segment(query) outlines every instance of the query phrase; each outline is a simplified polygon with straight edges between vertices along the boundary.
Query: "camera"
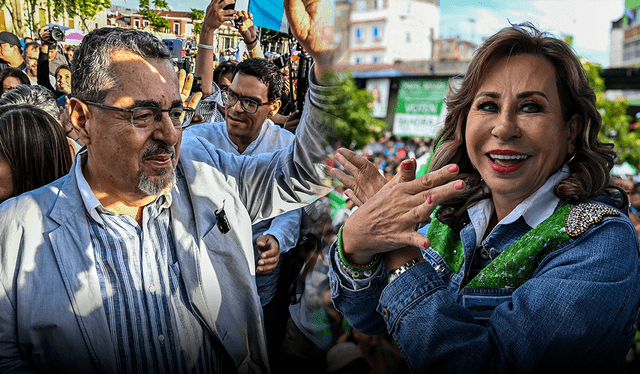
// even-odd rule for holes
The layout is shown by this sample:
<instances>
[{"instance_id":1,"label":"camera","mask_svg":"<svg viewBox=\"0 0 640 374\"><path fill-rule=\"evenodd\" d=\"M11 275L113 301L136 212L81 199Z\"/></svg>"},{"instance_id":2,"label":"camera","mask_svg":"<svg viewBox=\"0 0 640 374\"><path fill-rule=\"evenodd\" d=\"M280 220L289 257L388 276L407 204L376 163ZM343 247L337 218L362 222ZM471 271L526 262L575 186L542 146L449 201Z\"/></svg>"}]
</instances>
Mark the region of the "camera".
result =
<instances>
[{"instance_id":1,"label":"camera","mask_svg":"<svg viewBox=\"0 0 640 374\"><path fill-rule=\"evenodd\" d=\"M51 38L56 42L64 42L66 38L65 33L61 30L59 26L55 25L56 26L51 27L50 32Z\"/></svg>"},{"instance_id":2,"label":"camera","mask_svg":"<svg viewBox=\"0 0 640 374\"><path fill-rule=\"evenodd\" d=\"M287 63L290 57L290 52L287 52L274 59L273 62L279 70L286 66Z\"/></svg>"}]
</instances>

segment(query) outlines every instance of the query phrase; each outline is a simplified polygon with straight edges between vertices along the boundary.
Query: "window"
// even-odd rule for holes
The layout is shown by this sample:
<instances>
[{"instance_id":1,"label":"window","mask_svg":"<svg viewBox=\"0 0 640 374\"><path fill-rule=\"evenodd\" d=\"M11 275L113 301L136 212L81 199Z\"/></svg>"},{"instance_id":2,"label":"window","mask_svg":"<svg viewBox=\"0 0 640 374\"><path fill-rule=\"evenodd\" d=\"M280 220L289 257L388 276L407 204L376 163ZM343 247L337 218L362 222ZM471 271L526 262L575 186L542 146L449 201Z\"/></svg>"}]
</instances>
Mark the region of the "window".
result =
<instances>
[{"instance_id":1,"label":"window","mask_svg":"<svg viewBox=\"0 0 640 374\"><path fill-rule=\"evenodd\" d=\"M380 38L380 34L379 27L373 27L373 38L376 40Z\"/></svg>"},{"instance_id":2,"label":"window","mask_svg":"<svg viewBox=\"0 0 640 374\"><path fill-rule=\"evenodd\" d=\"M140 20L138 19L134 19L134 27L136 28L140 28Z\"/></svg>"},{"instance_id":3,"label":"window","mask_svg":"<svg viewBox=\"0 0 640 374\"><path fill-rule=\"evenodd\" d=\"M373 63L376 64L380 63L380 57L373 57Z\"/></svg>"},{"instance_id":4,"label":"window","mask_svg":"<svg viewBox=\"0 0 640 374\"><path fill-rule=\"evenodd\" d=\"M374 8L377 9L382 9L383 7L383 0L375 0Z\"/></svg>"},{"instance_id":5,"label":"window","mask_svg":"<svg viewBox=\"0 0 640 374\"><path fill-rule=\"evenodd\" d=\"M360 64L361 63L361 59L359 58L355 58L355 64Z\"/></svg>"},{"instance_id":6,"label":"window","mask_svg":"<svg viewBox=\"0 0 640 374\"><path fill-rule=\"evenodd\" d=\"M150 25L148 24L150 24L148 20L143 20L143 27L146 27Z\"/></svg>"},{"instance_id":7,"label":"window","mask_svg":"<svg viewBox=\"0 0 640 374\"><path fill-rule=\"evenodd\" d=\"M360 42L362 41L363 37L363 30L359 28L358 27L355 31L356 40Z\"/></svg>"},{"instance_id":8,"label":"window","mask_svg":"<svg viewBox=\"0 0 640 374\"><path fill-rule=\"evenodd\" d=\"M365 11L366 9L366 1L364 0L358 0L356 3L356 10L359 11Z\"/></svg>"},{"instance_id":9,"label":"window","mask_svg":"<svg viewBox=\"0 0 640 374\"><path fill-rule=\"evenodd\" d=\"M180 35L180 24L179 22L175 22L173 26L173 30L175 35Z\"/></svg>"},{"instance_id":10,"label":"window","mask_svg":"<svg viewBox=\"0 0 640 374\"><path fill-rule=\"evenodd\" d=\"M406 34L406 42L411 42L411 35L408 31Z\"/></svg>"}]
</instances>

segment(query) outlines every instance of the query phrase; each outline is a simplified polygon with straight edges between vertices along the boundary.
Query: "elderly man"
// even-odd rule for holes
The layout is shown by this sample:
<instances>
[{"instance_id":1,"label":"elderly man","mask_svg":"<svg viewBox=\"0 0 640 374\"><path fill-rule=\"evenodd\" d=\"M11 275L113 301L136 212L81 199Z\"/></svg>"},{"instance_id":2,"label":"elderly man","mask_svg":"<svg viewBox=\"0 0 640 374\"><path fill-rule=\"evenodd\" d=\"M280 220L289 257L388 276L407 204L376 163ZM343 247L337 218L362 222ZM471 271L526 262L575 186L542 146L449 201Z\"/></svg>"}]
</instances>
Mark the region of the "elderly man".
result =
<instances>
[{"instance_id":1,"label":"elderly man","mask_svg":"<svg viewBox=\"0 0 640 374\"><path fill-rule=\"evenodd\" d=\"M182 138L183 116L188 115L178 92L178 85L168 51L159 39L135 30L108 28L95 30L85 37L73 60L73 92L71 120L87 147L78 154L70 173L52 184L1 204L0 212L0 371L27 372L121 373L136 372L268 372L259 300L254 280L253 252L250 237L251 223L303 206L322 191L322 151L316 146L321 144L323 94L331 92L312 85L310 103L293 145L276 153L248 158L235 156L218 150L202 138ZM314 34L308 23L299 22L304 12L301 0L296 0L297 17L290 22L293 29L305 28L310 39ZM315 43L299 40L311 52L322 57ZM315 71L320 75L329 68L321 57Z\"/></svg>"}]
</instances>

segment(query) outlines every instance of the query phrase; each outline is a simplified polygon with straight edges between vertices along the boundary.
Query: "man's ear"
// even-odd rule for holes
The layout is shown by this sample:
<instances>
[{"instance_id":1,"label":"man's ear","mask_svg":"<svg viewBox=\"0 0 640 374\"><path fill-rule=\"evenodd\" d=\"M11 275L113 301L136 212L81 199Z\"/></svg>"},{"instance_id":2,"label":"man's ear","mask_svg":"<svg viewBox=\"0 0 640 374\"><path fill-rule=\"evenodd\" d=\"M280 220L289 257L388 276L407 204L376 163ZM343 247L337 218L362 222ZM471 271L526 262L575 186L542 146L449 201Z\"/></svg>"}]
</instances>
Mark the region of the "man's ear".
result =
<instances>
[{"instance_id":1,"label":"man's ear","mask_svg":"<svg viewBox=\"0 0 640 374\"><path fill-rule=\"evenodd\" d=\"M576 145L575 145L578 135L582 132L583 123L582 118L576 113L567 123L569 132L568 141L568 150L570 155L574 154L576 150Z\"/></svg>"},{"instance_id":2,"label":"man's ear","mask_svg":"<svg viewBox=\"0 0 640 374\"><path fill-rule=\"evenodd\" d=\"M75 98L71 98L69 102L70 110L70 120L72 125L75 129L79 136L79 137L84 143L86 145L90 144L90 132L87 126L87 120L91 115L86 104Z\"/></svg>"},{"instance_id":3,"label":"man's ear","mask_svg":"<svg viewBox=\"0 0 640 374\"><path fill-rule=\"evenodd\" d=\"M270 118L277 114L282 104L281 100L276 100L271 104L270 109L268 116L268 118Z\"/></svg>"}]
</instances>

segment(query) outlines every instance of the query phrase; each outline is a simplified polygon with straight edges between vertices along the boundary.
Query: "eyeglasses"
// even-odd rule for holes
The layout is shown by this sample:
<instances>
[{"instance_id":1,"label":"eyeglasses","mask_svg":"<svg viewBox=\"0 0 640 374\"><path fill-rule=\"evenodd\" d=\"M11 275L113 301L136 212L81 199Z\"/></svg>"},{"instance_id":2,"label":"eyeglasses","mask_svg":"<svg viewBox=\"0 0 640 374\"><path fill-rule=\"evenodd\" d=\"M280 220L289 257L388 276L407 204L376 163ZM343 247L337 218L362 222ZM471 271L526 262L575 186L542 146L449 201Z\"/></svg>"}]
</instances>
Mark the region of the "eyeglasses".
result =
<instances>
[{"instance_id":1,"label":"eyeglasses","mask_svg":"<svg viewBox=\"0 0 640 374\"><path fill-rule=\"evenodd\" d=\"M174 127L180 129L187 127L190 123L196 109L181 106L168 109L162 109L155 107L138 107L131 109L127 109L104 104L87 101L83 101L84 103L102 108L104 109L131 113L131 123L134 127L143 129L151 126L156 122L161 122L163 112L168 112L171 120Z\"/></svg>"},{"instance_id":2,"label":"eyeglasses","mask_svg":"<svg viewBox=\"0 0 640 374\"><path fill-rule=\"evenodd\" d=\"M256 113L259 107L270 104L276 101L276 100L269 101L264 103L259 103L252 99L244 97L240 97L231 91L222 91L221 94L223 103L228 106L233 107L240 99L242 109L246 112L251 113L251 114Z\"/></svg>"}]
</instances>

